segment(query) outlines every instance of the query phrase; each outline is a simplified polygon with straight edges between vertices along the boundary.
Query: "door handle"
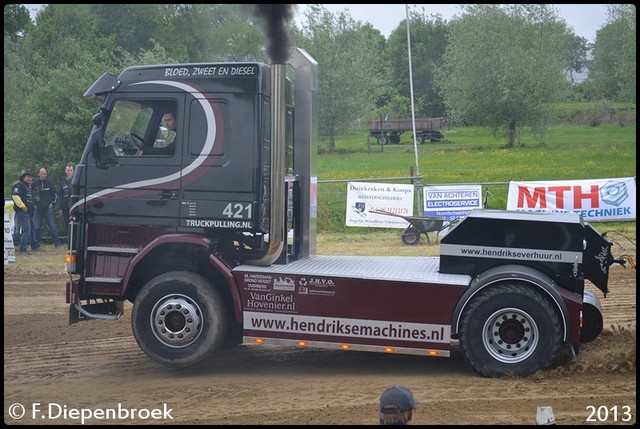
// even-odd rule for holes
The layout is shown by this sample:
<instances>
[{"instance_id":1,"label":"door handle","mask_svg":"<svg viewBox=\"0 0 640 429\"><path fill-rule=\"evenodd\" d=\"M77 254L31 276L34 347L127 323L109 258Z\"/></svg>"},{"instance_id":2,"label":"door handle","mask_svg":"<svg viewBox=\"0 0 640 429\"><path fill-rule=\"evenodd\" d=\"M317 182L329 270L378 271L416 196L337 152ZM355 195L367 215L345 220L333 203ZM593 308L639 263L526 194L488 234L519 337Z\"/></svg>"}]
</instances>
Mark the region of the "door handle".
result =
<instances>
[{"instance_id":1,"label":"door handle","mask_svg":"<svg viewBox=\"0 0 640 429\"><path fill-rule=\"evenodd\" d=\"M160 197L163 199L177 199L178 194L177 191L173 190L164 190L160 192Z\"/></svg>"}]
</instances>

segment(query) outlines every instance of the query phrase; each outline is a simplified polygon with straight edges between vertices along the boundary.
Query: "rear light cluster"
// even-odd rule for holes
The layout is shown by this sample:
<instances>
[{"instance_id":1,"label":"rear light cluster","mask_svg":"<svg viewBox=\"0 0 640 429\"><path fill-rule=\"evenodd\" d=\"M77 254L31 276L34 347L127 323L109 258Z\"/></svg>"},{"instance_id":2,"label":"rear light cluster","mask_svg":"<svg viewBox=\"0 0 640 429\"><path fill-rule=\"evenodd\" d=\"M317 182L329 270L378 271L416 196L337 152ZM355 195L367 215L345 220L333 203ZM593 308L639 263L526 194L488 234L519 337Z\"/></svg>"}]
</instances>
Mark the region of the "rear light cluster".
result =
<instances>
[{"instance_id":1,"label":"rear light cluster","mask_svg":"<svg viewBox=\"0 0 640 429\"><path fill-rule=\"evenodd\" d=\"M76 269L76 255L70 253L65 256L65 270L67 274L70 274L75 273Z\"/></svg>"}]
</instances>

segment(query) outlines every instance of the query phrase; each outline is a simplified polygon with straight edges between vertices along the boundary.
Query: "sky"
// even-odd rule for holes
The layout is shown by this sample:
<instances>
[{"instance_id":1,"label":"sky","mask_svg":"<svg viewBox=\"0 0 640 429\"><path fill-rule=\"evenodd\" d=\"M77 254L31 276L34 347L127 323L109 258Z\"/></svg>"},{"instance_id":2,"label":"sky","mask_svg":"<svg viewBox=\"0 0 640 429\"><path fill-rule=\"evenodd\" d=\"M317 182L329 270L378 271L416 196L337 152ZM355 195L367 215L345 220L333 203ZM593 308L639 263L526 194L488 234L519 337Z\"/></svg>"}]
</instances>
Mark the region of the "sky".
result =
<instances>
[{"instance_id":1,"label":"sky","mask_svg":"<svg viewBox=\"0 0 640 429\"><path fill-rule=\"evenodd\" d=\"M387 38L402 20L406 19L406 4L323 4L323 7L332 13L342 12L346 10L353 19L362 23L369 22ZM594 43L596 33L607 21L607 4L553 4L560 16L574 32L578 36L584 37L589 42ZM410 4L408 9L423 12L426 16L440 14L444 20L448 21L452 16L460 14L459 4ZM303 21L306 5L299 5L295 19L299 22Z\"/></svg>"}]
</instances>

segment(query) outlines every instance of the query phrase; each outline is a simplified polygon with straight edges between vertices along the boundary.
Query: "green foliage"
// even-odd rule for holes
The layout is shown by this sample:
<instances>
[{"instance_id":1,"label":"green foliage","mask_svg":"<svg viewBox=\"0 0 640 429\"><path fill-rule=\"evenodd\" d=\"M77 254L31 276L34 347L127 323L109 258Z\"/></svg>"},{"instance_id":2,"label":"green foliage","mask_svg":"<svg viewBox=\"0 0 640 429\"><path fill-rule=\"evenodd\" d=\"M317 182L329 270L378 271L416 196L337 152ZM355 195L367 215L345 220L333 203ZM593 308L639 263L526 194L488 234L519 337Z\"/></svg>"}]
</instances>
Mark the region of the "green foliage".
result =
<instances>
[{"instance_id":1,"label":"green foliage","mask_svg":"<svg viewBox=\"0 0 640 429\"><path fill-rule=\"evenodd\" d=\"M566 103L556 104L549 106L550 114L549 125L568 124L596 126L604 124L616 124L622 127L629 125L635 125L636 121L636 109L635 104L626 103L589 102L591 103Z\"/></svg>"},{"instance_id":2,"label":"green foliage","mask_svg":"<svg viewBox=\"0 0 640 429\"><path fill-rule=\"evenodd\" d=\"M87 52L96 55L96 50L100 51L101 46L96 17L91 12L91 6L86 4L73 5L49 4L40 10L37 19L37 23L28 40L31 53L36 61L36 69L31 71L34 76L41 79L47 79L47 72L61 66L68 67L73 67Z\"/></svg>"},{"instance_id":3,"label":"green foliage","mask_svg":"<svg viewBox=\"0 0 640 429\"><path fill-rule=\"evenodd\" d=\"M442 97L434 83L434 75L435 71L443 61L449 32L448 26L440 16L427 16L423 13L412 11L410 15L410 30L413 84L417 91L414 90L414 102L417 117L442 117L445 113L445 108ZM411 107L410 100L411 95L408 74L409 67L407 41L407 30L406 19L390 34L386 56L390 69L389 77L392 85L399 95L406 103L403 110L410 112ZM390 113L397 117L409 117L406 115L398 116L398 111L391 106Z\"/></svg>"},{"instance_id":4,"label":"green foliage","mask_svg":"<svg viewBox=\"0 0 640 429\"><path fill-rule=\"evenodd\" d=\"M116 42L116 46L124 51L137 54L143 50L151 49L154 41L170 43L173 33L170 26L166 25L162 11L157 5L149 4L93 4L89 6L96 22L98 34L102 37L112 37Z\"/></svg>"},{"instance_id":5,"label":"green foliage","mask_svg":"<svg viewBox=\"0 0 640 429\"><path fill-rule=\"evenodd\" d=\"M636 98L636 9L634 5L610 5L610 21L601 29L597 33L593 53L593 60L590 67L589 80L593 90L592 96L598 99L635 102Z\"/></svg>"},{"instance_id":6,"label":"green foliage","mask_svg":"<svg viewBox=\"0 0 640 429\"><path fill-rule=\"evenodd\" d=\"M565 47L567 30L548 5L514 5L508 6L476 4L467 6L464 14L452 22L449 41L443 64L436 77L451 119L456 124L477 124L505 130L510 148L515 144L517 128L527 126L536 129L544 129L545 103L556 101L569 84L565 76L571 62Z\"/></svg>"},{"instance_id":7,"label":"green foliage","mask_svg":"<svg viewBox=\"0 0 640 429\"><path fill-rule=\"evenodd\" d=\"M86 76L98 76L103 72L101 63L96 63L90 56L86 56L73 68L61 67L50 72L50 77L57 85L51 85L39 80L34 83L33 94L28 101L27 110L22 119L31 125L17 133L13 127L7 135L7 146L13 150L9 154L13 162L21 168L36 170L43 166L49 170L51 179L57 181L63 177L65 165L69 162L77 162L80 158L91 127L90 119L97 109L96 102L84 99L82 95L93 81Z\"/></svg>"},{"instance_id":8,"label":"green foliage","mask_svg":"<svg viewBox=\"0 0 640 429\"><path fill-rule=\"evenodd\" d=\"M330 13L320 5L311 5L307 14L308 25L298 37L299 46L303 46L318 63L319 84L318 99L322 107L319 111L319 126L329 138L328 151L334 151L334 135L346 129L356 120L365 117L372 108L374 101L370 95L379 84L380 80L368 72L368 68L378 60L374 47L381 41L373 37L370 29L359 31L362 25L355 22L344 12L335 15Z\"/></svg>"},{"instance_id":9,"label":"green foliage","mask_svg":"<svg viewBox=\"0 0 640 429\"><path fill-rule=\"evenodd\" d=\"M213 27L211 45L202 51L208 53L203 59L210 61L258 61L269 62L264 44L264 36L259 19L254 16L253 9L246 7L255 5L222 4L212 7L213 19Z\"/></svg>"},{"instance_id":10,"label":"green foliage","mask_svg":"<svg viewBox=\"0 0 640 429\"><path fill-rule=\"evenodd\" d=\"M29 12L25 6L21 4L6 4L4 7L4 38L8 37L15 42L20 35L25 34L31 22Z\"/></svg>"}]
</instances>

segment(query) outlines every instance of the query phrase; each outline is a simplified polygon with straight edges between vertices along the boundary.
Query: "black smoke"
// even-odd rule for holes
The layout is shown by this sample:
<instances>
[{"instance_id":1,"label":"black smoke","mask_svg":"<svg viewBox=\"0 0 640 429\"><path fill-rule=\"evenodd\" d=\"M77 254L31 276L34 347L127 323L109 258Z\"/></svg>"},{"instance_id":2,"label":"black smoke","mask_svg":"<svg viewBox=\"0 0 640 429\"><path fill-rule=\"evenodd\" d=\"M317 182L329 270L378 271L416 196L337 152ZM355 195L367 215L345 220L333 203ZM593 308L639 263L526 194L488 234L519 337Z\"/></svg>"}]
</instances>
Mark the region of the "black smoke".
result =
<instances>
[{"instance_id":1,"label":"black smoke","mask_svg":"<svg viewBox=\"0 0 640 429\"><path fill-rule=\"evenodd\" d=\"M292 43L290 39L288 26L294 16L297 5L291 4L254 4L248 6L260 25L264 34L267 54L273 63L285 63L289 58Z\"/></svg>"}]
</instances>

